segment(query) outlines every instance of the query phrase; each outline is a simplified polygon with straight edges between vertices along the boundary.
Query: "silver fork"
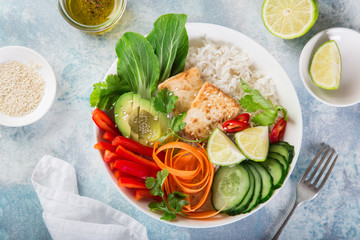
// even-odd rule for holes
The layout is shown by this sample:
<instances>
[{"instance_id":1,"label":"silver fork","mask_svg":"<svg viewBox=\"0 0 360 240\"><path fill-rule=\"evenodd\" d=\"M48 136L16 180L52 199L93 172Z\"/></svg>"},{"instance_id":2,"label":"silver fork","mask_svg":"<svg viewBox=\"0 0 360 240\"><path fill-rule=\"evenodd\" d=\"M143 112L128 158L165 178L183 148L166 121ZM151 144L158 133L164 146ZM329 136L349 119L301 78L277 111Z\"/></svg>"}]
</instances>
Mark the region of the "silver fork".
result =
<instances>
[{"instance_id":1,"label":"silver fork","mask_svg":"<svg viewBox=\"0 0 360 240\"><path fill-rule=\"evenodd\" d=\"M299 206L302 202L310 200L317 196L318 193L325 183L329 176L334 166L338 156L333 148L332 148L326 144L324 144L319 151L308 167L304 173L297 186L296 193L296 200L294 205L292 209L287 217L272 239L274 240L278 238L297 206ZM314 170L310 173L318 159L322 154L321 160L317 164ZM328 168L326 167L332 162L331 166ZM322 164L327 157L326 163ZM326 172L326 174L323 178L323 176Z\"/></svg>"}]
</instances>

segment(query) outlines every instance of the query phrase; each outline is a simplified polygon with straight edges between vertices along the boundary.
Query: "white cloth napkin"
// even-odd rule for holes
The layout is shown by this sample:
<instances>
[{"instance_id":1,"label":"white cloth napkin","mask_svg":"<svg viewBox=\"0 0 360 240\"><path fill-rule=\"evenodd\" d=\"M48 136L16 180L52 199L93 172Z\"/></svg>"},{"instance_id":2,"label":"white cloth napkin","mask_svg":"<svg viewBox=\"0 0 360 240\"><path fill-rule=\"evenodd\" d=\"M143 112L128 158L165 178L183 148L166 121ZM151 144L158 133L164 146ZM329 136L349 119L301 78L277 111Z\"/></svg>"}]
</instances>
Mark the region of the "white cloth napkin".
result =
<instances>
[{"instance_id":1,"label":"white cloth napkin","mask_svg":"<svg viewBox=\"0 0 360 240\"><path fill-rule=\"evenodd\" d=\"M88 240L137 239L148 239L145 227L134 219L125 214L102 203L96 200L85 197L79 196L78 192L76 175L74 167L69 163L46 154L39 162L34 171L31 179L36 192L43 208L43 218L51 236L55 240L59 239L64 240L79 240L84 239Z\"/></svg>"}]
</instances>

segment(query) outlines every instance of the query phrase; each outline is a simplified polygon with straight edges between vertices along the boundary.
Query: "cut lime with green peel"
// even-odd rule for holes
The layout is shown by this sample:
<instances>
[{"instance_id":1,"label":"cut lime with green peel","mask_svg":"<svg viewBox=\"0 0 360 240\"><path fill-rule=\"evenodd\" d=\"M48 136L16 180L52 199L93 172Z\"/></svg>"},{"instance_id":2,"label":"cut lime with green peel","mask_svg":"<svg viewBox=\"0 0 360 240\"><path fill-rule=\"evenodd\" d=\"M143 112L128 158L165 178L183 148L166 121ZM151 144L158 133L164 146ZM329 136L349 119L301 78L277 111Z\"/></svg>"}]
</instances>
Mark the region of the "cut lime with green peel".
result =
<instances>
[{"instance_id":1,"label":"cut lime with green peel","mask_svg":"<svg viewBox=\"0 0 360 240\"><path fill-rule=\"evenodd\" d=\"M274 35L284 39L291 39L296 38L302 36L309 31L316 21L318 16L318 4L317 0L265 0L262 7L262 17L265 27Z\"/></svg>"},{"instance_id":2,"label":"cut lime with green peel","mask_svg":"<svg viewBox=\"0 0 360 240\"><path fill-rule=\"evenodd\" d=\"M322 88L330 90L334 90L338 89L340 85L342 68L341 55L337 43L333 40L323 43L316 51L312 59L310 66L309 72L312 80L314 84Z\"/></svg>"},{"instance_id":3,"label":"cut lime with green peel","mask_svg":"<svg viewBox=\"0 0 360 240\"><path fill-rule=\"evenodd\" d=\"M258 126L256 127L248 128L242 131L236 133L235 136L236 143L241 151L245 156L251 160L259 162L265 161L268 153L269 145L269 139L268 126Z\"/></svg>"},{"instance_id":4,"label":"cut lime with green peel","mask_svg":"<svg viewBox=\"0 0 360 240\"><path fill-rule=\"evenodd\" d=\"M222 166L228 166L237 164L246 159L246 158L240 151L231 139L224 133L220 129L215 129L210 136L208 142L207 148L207 152L210 162L215 165Z\"/></svg>"}]
</instances>

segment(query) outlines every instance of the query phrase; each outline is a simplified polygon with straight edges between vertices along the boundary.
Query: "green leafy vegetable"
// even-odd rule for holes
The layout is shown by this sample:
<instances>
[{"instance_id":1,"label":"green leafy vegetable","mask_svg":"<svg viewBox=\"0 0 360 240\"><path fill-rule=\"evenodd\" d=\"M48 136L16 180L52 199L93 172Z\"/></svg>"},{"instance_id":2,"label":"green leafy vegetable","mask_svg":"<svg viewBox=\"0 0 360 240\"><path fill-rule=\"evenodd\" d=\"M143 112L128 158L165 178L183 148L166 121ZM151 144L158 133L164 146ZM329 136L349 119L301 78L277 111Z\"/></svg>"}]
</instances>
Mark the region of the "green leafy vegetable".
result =
<instances>
[{"instance_id":1,"label":"green leafy vegetable","mask_svg":"<svg viewBox=\"0 0 360 240\"><path fill-rule=\"evenodd\" d=\"M159 78L159 62L151 45L145 37L138 33L131 32L127 32L118 41L115 49L118 57L117 70L118 75L122 80L126 82L130 89L132 91L141 95L141 97L150 100L152 92L156 89Z\"/></svg>"},{"instance_id":2,"label":"green leafy vegetable","mask_svg":"<svg viewBox=\"0 0 360 240\"><path fill-rule=\"evenodd\" d=\"M91 107L96 107L103 110L104 109L108 110L112 108L114 104L117 100L119 96L131 90L128 88L127 84L120 80L120 78L116 75L108 75L105 81L94 84L93 88L94 87L93 91L90 96L90 101Z\"/></svg>"},{"instance_id":3,"label":"green leafy vegetable","mask_svg":"<svg viewBox=\"0 0 360 240\"><path fill-rule=\"evenodd\" d=\"M186 116L186 115L185 111L184 113L180 113L180 114L172 118L170 122L170 127L175 133L180 131L184 129L186 125L185 121L184 123L183 121Z\"/></svg>"},{"instance_id":4,"label":"green leafy vegetable","mask_svg":"<svg viewBox=\"0 0 360 240\"><path fill-rule=\"evenodd\" d=\"M160 73L159 82L163 81L171 76L175 75L180 72L182 72L185 66L185 62L188 52L189 47L188 36L186 31L185 24L188 17L184 14L168 14L160 16L155 22L153 30L148 34L147 39L151 44L159 60L160 68Z\"/></svg>"},{"instance_id":5,"label":"green leafy vegetable","mask_svg":"<svg viewBox=\"0 0 360 240\"><path fill-rule=\"evenodd\" d=\"M154 107L156 111L168 114L170 114L175 107L176 101L177 103L178 98L179 97L175 96L173 92L168 90L167 88L163 88L161 91L157 92L157 94L155 98L153 98L153 101Z\"/></svg>"},{"instance_id":6,"label":"green leafy vegetable","mask_svg":"<svg viewBox=\"0 0 360 240\"><path fill-rule=\"evenodd\" d=\"M279 111L282 111L284 115L284 119L287 120L287 112L285 108L279 105L272 105L271 101L267 101L260 93L259 91L251 88L246 82L241 79L242 84L241 87L246 94L243 98L239 100L240 105L244 108L249 112L254 112L260 110L264 110L260 113L255 115L252 119L253 122L257 124L264 125L264 126L273 124L277 116Z\"/></svg>"},{"instance_id":7,"label":"green leafy vegetable","mask_svg":"<svg viewBox=\"0 0 360 240\"><path fill-rule=\"evenodd\" d=\"M149 177L146 178L145 183L146 186L149 190L150 188L150 193L154 196L159 196L163 198L164 192L163 192L161 187L169 173L168 174L168 170L164 169L165 170L158 171L156 177L157 175L157 178Z\"/></svg>"},{"instance_id":8,"label":"green leafy vegetable","mask_svg":"<svg viewBox=\"0 0 360 240\"><path fill-rule=\"evenodd\" d=\"M175 191L167 196L167 202L166 202L163 190L162 191L162 186L165 180L169 173L165 168L164 170L157 172L157 178L150 177L146 178L145 184L148 189L150 189L150 193L155 196L159 196L163 198L161 202L151 202L148 206L152 212L156 210L164 212L161 219L170 221L176 219L176 213L181 213L183 206L184 206L190 203L185 200L188 196L188 195Z\"/></svg>"},{"instance_id":9,"label":"green leafy vegetable","mask_svg":"<svg viewBox=\"0 0 360 240\"><path fill-rule=\"evenodd\" d=\"M111 109L119 96L126 92L133 92L141 95L141 97L150 100L152 95L156 90L158 83L182 71L183 71L189 47L189 43L185 25L187 17L185 14L167 14L159 17L154 24L153 30L148 34L146 38L140 34L132 32L125 33L117 42L115 50L118 57L117 70L117 75L109 75L109 82L101 82L94 85L94 89L90 98L90 103L92 107L98 106L101 109Z\"/></svg>"},{"instance_id":10,"label":"green leafy vegetable","mask_svg":"<svg viewBox=\"0 0 360 240\"><path fill-rule=\"evenodd\" d=\"M175 107L175 104L178 99L178 97L173 93L175 92L170 91L166 88L165 88L158 92L157 92L156 96L152 98L152 103L154 107L155 110L159 112L166 113L168 116L168 124L170 127L171 132L166 135L161 137L159 140L161 142L167 139L169 136L174 135L179 138L185 141L192 142L200 142L208 139L194 140L186 139L178 135L177 133L185 128L186 124L186 123L182 121L185 119L187 113L185 112L181 113L178 115L171 118L171 120L170 121L169 115Z\"/></svg>"}]
</instances>

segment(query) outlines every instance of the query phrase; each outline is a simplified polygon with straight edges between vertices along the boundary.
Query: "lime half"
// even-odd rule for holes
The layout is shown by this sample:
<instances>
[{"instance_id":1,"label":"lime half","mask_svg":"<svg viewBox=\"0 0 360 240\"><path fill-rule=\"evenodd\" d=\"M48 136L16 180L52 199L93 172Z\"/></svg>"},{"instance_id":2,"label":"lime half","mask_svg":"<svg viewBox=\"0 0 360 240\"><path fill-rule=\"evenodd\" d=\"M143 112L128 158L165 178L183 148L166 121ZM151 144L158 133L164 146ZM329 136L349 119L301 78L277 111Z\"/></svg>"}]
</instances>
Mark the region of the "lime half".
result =
<instances>
[{"instance_id":1,"label":"lime half","mask_svg":"<svg viewBox=\"0 0 360 240\"><path fill-rule=\"evenodd\" d=\"M241 151L245 156L251 160L256 161L265 161L268 153L269 143L268 126L258 126L256 127L248 128L235 134L235 139L237 144Z\"/></svg>"},{"instance_id":2,"label":"lime half","mask_svg":"<svg viewBox=\"0 0 360 240\"><path fill-rule=\"evenodd\" d=\"M339 49L336 42L333 40L326 42L319 47L316 51L312 59L309 72L312 80L314 84L322 88L332 90L338 89L340 85L342 68L341 57Z\"/></svg>"},{"instance_id":3,"label":"lime half","mask_svg":"<svg viewBox=\"0 0 360 240\"><path fill-rule=\"evenodd\" d=\"M310 30L316 21L318 16L318 4L316 0L265 0L262 7L262 17L265 27L274 35L284 39L291 39L299 37L303 35Z\"/></svg>"},{"instance_id":4,"label":"lime half","mask_svg":"<svg viewBox=\"0 0 360 240\"><path fill-rule=\"evenodd\" d=\"M246 159L246 158L240 151L230 138L224 133L220 129L215 129L210 136L208 142L207 148L207 152L209 159L214 165L223 166L227 166L236 164Z\"/></svg>"}]
</instances>

